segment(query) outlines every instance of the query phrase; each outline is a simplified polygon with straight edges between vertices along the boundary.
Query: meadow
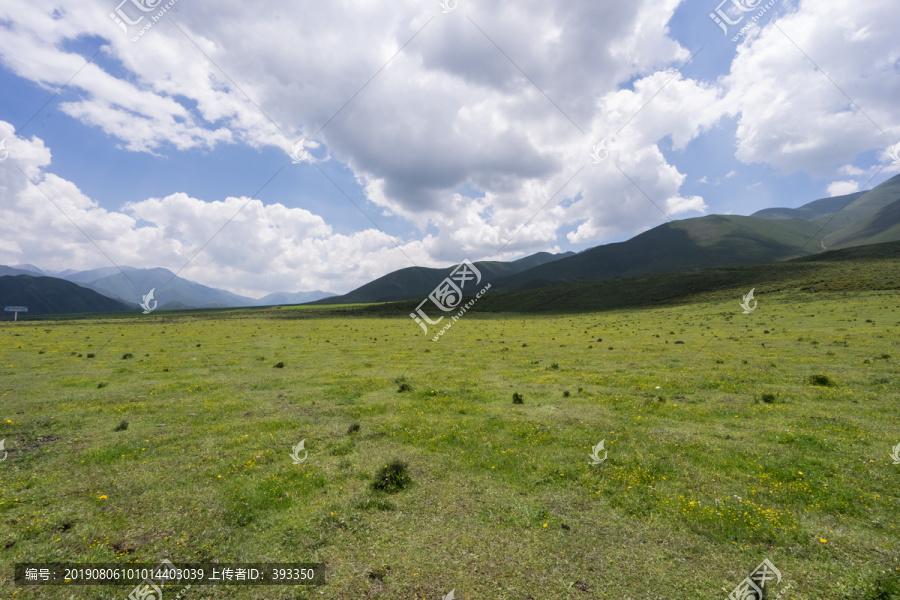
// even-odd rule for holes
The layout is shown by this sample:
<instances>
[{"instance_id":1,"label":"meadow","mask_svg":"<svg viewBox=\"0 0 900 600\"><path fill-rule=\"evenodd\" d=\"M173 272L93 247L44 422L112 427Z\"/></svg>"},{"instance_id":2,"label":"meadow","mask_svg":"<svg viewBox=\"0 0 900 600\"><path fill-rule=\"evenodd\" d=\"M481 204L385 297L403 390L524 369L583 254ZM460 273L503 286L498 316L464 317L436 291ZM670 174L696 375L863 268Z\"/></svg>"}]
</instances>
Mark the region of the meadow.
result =
<instances>
[{"instance_id":1,"label":"meadow","mask_svg":"<svg viewBox=\"0 0 900 600\"><path fill-rule=\"evenodd\" d=\"M872 600L900 599L900 469L888 454L900 441L900 315L897 291L793 293L757 291L758 309L743 315L737 297L681 305L562 315L469 312L435 343L404 312L388 317L313 308L162 314L0 323L0 434L9 456L0 466L0 599L125 598L133 586L65 587L15 586L11 569L14 562L322 562L327 568L327 584L316 587L194 587L184 598L293 599L438 599L455 589L455 599L722 599L766 557L784 576L768 598ZM412 485L392 493L372 489L378 470L396 459L406 462ZM295 465L290 450L303 439L309 458ZM602 439L606 459L595 465L588 454Z\"/></svg>"}]
</instances>

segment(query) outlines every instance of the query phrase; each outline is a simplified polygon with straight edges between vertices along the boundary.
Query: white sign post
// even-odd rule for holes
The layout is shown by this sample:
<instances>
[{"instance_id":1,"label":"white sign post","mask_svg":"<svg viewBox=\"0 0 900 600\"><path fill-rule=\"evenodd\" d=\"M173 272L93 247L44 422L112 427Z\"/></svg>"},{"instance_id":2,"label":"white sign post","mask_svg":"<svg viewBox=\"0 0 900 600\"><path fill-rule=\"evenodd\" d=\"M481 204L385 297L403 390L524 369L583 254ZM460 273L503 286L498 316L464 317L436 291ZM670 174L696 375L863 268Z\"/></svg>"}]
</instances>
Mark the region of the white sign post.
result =
<instances>
[{"instance_id":1,"label":"white sign post","mask_svg":"<svg viewBox=\"0 0 900 600\"><path fill-rule=\"evenodd\" d=\"M14 312L14 321L17 321L18 312L26 312L28 311L27 307L21 306L6 306L5 309L6 312Z\"/></svg>"}]
</instances>

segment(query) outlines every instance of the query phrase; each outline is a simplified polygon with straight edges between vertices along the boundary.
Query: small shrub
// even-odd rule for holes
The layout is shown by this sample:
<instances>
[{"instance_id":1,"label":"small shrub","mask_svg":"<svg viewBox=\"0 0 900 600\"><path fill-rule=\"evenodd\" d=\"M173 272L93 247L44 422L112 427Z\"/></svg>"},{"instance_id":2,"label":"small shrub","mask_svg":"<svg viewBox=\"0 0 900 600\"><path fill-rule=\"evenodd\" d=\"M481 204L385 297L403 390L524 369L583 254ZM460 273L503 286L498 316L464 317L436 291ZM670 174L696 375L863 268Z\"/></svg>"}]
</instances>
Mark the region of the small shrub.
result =
<instances>
[{"instance_id":1,"label":"small shrub","mask_svg":"<svg viewBox=\"0 0 900 600\"><path fill-rule=\"evenodd\" d=\"M549 369L556 370L560 369L558 363L555 362L550 365Z\"/></svg>"},{"instance_id":2,"label":"small shrub","mask_svg":"<svg viewBox=\"0 0 900 600\"><path fill-rule=\"evenodd\" d=\"M87 358L95 358L95 354L93 353L89 353L85 356L87 356Z\"/></svg>"},{"instance_id":3,"label":"small shrub","mask_svg":"<svg viewBox=\"0 0 900 600\"><path fill-rule=\"evenodd\" d=\"M124 353L122 357L123 360L133 358L133 354L131 353Z\"/></svg>"},{"instance_id":4,"label":"small shrub","mask_svg":"<svg viewBox=\"0 0 900 600\"><path fill-rule=\"evenodd\" d=\"M276 363L273 368L284 368L285 365L284 362L280 361Z\"/></svg>"},{"instance_id":5,"label":"small shrub","mask_svg":"<svg viewBox=\"0 0 900 600\"><path fill-rule=\"evenodd\" d=\"M513 393L513 403L516 404L523 404L524 400L523 395L517 392Z\"/></svg>"},{"instance_id":6,"label":"small shrub","mask_svg":"<svg viewBox=\"0 0 900 600\"><path fill-rule=\"evenodd\" d=\"M716 361L714 361L718 364L724 364L724 360L720 359L716 359Z\"/></svg>"},{"instance_id":7,"label":"small shrub","mask_svg":"<svg viewBox=\"0 0 900 600\"><path fill-rule=\"evenodd\" d=\"M407 392L408 392L412 391L412 387L407 383L401 383L398 388L398 393Z\"/></svg>"},{"instance_id":8,"label":"small shrub","mask_svg":"<svg viewBox=\"0 0 900 600\"><path fill-rule=\"evenodd\" d=\"M566 389L563 393L563 397L568 397L570 396L570 392L567 390Z\"/></svg>"},{"instance_id":9,"label":"small shrub","mask_svg":"<svg viewBox=\"0 0 900 600\"><path fill-rule=\"evenodd\" d=\"M360 430L360 425L357 423L352 423L348 428L347 434L351 434L357 432Z\"/></svg>"},{"instance_id":10,"label":"small shrub","mask_svg":"<svg viewBox=\"0 0 900 600\"><path fill-rule=\"evenodd\" d=\"M761 400L765 403L771 404L775 402L776 398L775 394L769 393L765 393L761 395Z\"/></svg>"},{"instance_id":11,"label":"small shrub","mask_svg":"<svg viewBox=\"0 0 900 600\"><path fill-rule=\"evenodd\" d=\"M98 382L97 388L103 388L108 386L108 382L100 382L99 384Z\"/></svg>"},{"instance_id":12,"label":"small shrub","mask_svg":"<svg viewBox=\"0 0 900 600\"><path fill-rule=\"evenodd\" d=\"M527 343L523 343L522 346L523 347L527 347Z\"/></svg>"},{"instance_id":13,"label":"small shrub","mask_svg":"<svg viewBox=\"0 0 900 600\"><path fill-rule=\"evenodd\" d=\"M123 420L119 425L114 428L114 431L119 432L117 431L122 431L127 430L129 423L125 420Z\"/></svg>"},{"instance_id":14,"label":"small shrub","mask_svg":"<svg viewBox=\"0 0 900 600\"><path fill-rule=\"evenodd\" d=\"M583 388L581 387L579 387L578 390L579 393L582 393L583 392Z\"/></svg>"},{"instance_id":15,"label":"small shrub","mask_svg":"<svg viewBox=\"0 0 900 600\"><path fill-rule=\"evenodd\" d=\"M391 493L395 493L409 486L413 482L407 471L408 466L406 462L395 458L392 462L379 469L372 484L372 489Z\"/></svg>"},{"instance_id":16,"label":"small shrub","mask_svg":"<svg viewBox=\"0 0 900 600\"><path fill-rule=\"evenodd\" d=\"M817 386L826 386L826 387L835 385L835 382L831 378L826 375L820 374L816 374L818 375L813 375L808 378L809 384Z\"/></svg>"}]
</instances>

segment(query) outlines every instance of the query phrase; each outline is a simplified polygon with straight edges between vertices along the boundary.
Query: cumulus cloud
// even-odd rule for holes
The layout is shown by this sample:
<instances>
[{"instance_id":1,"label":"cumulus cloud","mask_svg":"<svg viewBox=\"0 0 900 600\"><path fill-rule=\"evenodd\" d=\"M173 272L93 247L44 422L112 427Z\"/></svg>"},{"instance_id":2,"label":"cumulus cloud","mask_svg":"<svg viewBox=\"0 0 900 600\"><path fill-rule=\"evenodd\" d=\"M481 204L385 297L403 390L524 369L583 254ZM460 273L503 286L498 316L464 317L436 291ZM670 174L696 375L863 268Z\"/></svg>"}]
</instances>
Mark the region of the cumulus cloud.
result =
<instances>
[{"instance_id":1,"label":"cumulus cloud","mask_svg":"<svg viewBox=\"0 0 900 600\"><path fill-rule=\"evenodd\" d=\"M9 156L0 170L0 241L0 264L14 264L26 261L50 268L90 269L105 266L164 267L196 281L253 296L279 290L293 291L319 289L347 291L371 280L375 275L410 265L406 255L421 254L421 242L404 243L399 250L381 231L369 229L347 235L335 234L321 217L301 208L289 208L277 203L267 205L256 199L230 197L220 200L203 200L180 193L125 204L120 211L105 210L72 183L49 171L50 153L39 138L25 139L12 136L8 140ZM12 133L10 124L0 121L0 135Z\"/></svg>"},{"instance_id":2,"label":"cumulus cloud","mask_svg":"<svg viewBox=\"0 0 900 600\"><path fill-rule=\"evenodd\" d=\"M180 266L203 248L184 271L199 280L239 291L285 289L279 277L294 278L296 288L345 290L411 262L393 243L422 265L447 264L462 259L510 258L559 246L563 236L569 244L598 244L667 220L708 213L707 199L680 191L688 176L660 151L662 141L677 155L728 117L735 119L735 157L746 163L765 163L779 173L803 172L832 182L828 191L847 189L890 161L884 148L900 139L896 68L900 57L891 25L900 19L900 6L892 0L872 0L850 11L838 0L798 0L775 23L751 31L738 47L728 75L706 82L676 71L689 59L689 51L672 38L667 26L680 0L603 3L592 0L465 3L445 16L436 4L405 0L385 4L338 0L326 3L273 2L261 7L233 0L212 3L180 2L136 44L111 21L108 0L85 0L62 8L52 0L9 0L0 6L0 58L8 71L53 91L68 83L69 96L57 105L64 114L110 136L126 153L214 152L225 144L290 151L299 139L349 169L367 198L366 210L399 217L417 228L418 234L391 241L375 229L341 235L319 214L239 197L198 198L179 192L106 210L50 169L50 152L39 139L15 138L16 163L37 186L11 171L2 175L16 206L60 238L58 244L35 244L38 228L6 238L0 252L36 261L67 256L72 268L90 266L88 247L63 234L74 223L118 261L136 266ZM603 164L592 164L590 148L604 138L611 153ZM86 64L84 40L103 40L98 58ZM859 157L877 150L882 165L859 164Z\"/></svg>"},{"instance_id":3,"label":"cumulus cloud","mask_svg":"<svg viewBox=\"0 0 900 600\"><path fill-rule=\"evenodd\" d=\"M800 0L797 6L776 21L777 25L754 30L740 46L729 73L721 82L727 89L725 100L731 115L739 115L737 133L737 157L745 163L766 163L785 175L799 170L825 179L863 153L900 138L900 110L896 101L900 86L896 73L900 52L897 47L895 23L900 19L900 4L889 0L873 0L850 10L843 0Z\"/></svg>"},{"instance_id":4,"label":"cumulus cloud","mask_svg":"<svg viewBox=\"0 0 900 600\"><path fill-rule=\"evenodd\" d=\"M850 194L859 191L859 183L855 181L835 181L828 185L827 190L830 197L840 196Z\"/></svg>"}]
</instances>

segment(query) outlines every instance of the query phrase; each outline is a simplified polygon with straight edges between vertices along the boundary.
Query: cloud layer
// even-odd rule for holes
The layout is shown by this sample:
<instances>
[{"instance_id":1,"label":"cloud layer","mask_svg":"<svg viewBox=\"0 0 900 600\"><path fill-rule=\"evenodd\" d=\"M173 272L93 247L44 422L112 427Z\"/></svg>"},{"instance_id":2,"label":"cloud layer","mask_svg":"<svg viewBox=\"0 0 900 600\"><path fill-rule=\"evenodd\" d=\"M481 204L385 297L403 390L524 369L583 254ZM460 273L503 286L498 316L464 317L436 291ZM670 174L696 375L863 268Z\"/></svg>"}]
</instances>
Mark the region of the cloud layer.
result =
<instances>
[{"instance_id":1,"label":"cloud layer","mask_svg":"<svg viewBox=\"0 0 900 600\"><path fill-rule=\"evenodd\" d=\"M350 169L368 202L362 209L373 216L393 215L409 222L420 235L394 240L374 228L338 235L320 214L242 197L195 198L180 192L105 209L53 172L50 151L38 137L15 137L9 123L1 123L11 156L0 168L4 204L0 209L0 263L28 262L77 268L104 266L100 251L117 264L164 266L207 284L255 295L278 290L323 289L346 291L396 268L494 258L620 239L669 219L701 215L710 210L708 199L681 191L688 177L662 152L681 153L696 139L735 120L734 157L748 165L767 165L775 175L802 172L825 181L830 194L848 193L889 162L886 150L900 139L900 53L890 24L900 22L900 5L890 0L873 0L851 10L836 0L800 1L775 22L752 30L734 51L730 71L714 80L693 79L679 70L696 50L675 42L667 28L678 0L608 4L592 0L459 3L459 9L443 15L435 2L391 2L268 3L265 8L232 0L214 3L180 2L135 44L109 18L113 3L96 0L64 5L48 0L8 0L0 10L0 56L7 71L54 91L69 82L77 97L58 104L61 112L107 134L124 152L158 154L198 150L214 152L226 145L289 150L301 136L322 147L315 153ZM99 57L88 65L72 44L86 40L104 40ZM589 152L604 139L610 158L595 165ZM134 17L144 15L128 2L121 9Z\"/></svg>"}]
</instances>

